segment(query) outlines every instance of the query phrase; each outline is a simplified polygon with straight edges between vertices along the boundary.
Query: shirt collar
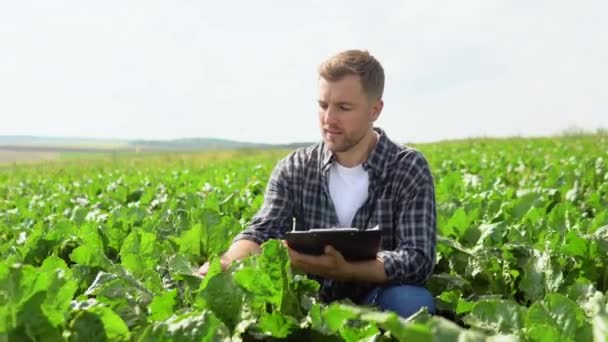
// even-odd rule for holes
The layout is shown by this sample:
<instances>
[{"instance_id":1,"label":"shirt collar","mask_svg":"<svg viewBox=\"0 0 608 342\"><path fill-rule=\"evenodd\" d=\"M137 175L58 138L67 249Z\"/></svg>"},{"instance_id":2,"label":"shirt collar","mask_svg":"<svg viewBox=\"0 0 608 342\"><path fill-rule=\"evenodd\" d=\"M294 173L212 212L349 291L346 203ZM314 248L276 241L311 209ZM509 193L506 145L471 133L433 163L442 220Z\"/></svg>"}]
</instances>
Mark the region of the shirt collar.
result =
<instances>
[{"instance_id":1,"label":"shirt collar","mask_svg":"<svg viewBox=\"0 0 608 342\"><path fill-rule=\"evenodd\" d=\"M379 174L383 174L385 164L389 150L389 140L384 131L378 127L372 128L378 133L379 137L377 142L367 159L362 165L365 170L371 169L375 171ZM325 143L323 143L322 150L322 161L321 168L323 172L327 171L331 165L335 162L335 155L332 151L328 149Z\"/></svg>"}]
</instances>

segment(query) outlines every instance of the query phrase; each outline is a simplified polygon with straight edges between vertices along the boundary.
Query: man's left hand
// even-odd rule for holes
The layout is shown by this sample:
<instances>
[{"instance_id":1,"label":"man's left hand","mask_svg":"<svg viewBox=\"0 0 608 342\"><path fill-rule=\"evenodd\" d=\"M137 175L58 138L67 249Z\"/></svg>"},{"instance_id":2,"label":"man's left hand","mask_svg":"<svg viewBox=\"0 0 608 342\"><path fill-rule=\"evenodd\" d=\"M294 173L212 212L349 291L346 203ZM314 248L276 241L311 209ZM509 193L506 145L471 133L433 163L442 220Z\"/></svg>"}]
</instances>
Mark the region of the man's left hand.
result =
<instances>
[{"instance_id":1,"label":"man's left hand","mask_svg":"<svg viewBox=\"0 0 608 342\"><path fill-rule=\"evenodd\" d=\"M323 255L317 256L300 253L290 248L284 240L283 244L288 248L288 252L292 266L306 273L315 275L330 279L339 280L352 280L351 264L345 260L341 253L331 246L326 246Z\"/></svg>"}]
</instances>

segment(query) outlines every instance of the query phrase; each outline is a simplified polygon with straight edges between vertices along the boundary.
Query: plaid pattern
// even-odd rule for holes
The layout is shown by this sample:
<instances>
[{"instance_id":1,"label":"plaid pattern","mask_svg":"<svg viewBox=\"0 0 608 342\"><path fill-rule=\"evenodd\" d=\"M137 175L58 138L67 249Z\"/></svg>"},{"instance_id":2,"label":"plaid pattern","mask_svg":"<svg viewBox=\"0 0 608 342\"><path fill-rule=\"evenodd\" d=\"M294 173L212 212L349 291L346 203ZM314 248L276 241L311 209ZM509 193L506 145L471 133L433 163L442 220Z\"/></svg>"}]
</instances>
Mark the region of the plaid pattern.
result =
<instances>
[{"instance_id":1,"label":"plaid pattern","mask_svg":"<svg viewBox=\"0 0 608 342\"><path fill-rule=\"evenodd\" d=\"M374 128L380 135L378 142L363 167L370 175L369 196L353 217L352 227L365 229L380 225L382 250L379 254L383 261L389 284L423 284L432 273L435 262L436 230L436 217L434 184L428 163L420 152L412 148L400 146L390 140L382 129ZM340 226L329 192L328 180L329 170L336 157L321 143L294 151L279 162L273 171L267 185L264 203L247 228L232 240L248 239L261 244L271 238L283 239L286 231ZM347 298L359 303L375 285L371 283L338 281L309 276L321 282L320 299L327 302Z\"/></svg>"}]
</instances>

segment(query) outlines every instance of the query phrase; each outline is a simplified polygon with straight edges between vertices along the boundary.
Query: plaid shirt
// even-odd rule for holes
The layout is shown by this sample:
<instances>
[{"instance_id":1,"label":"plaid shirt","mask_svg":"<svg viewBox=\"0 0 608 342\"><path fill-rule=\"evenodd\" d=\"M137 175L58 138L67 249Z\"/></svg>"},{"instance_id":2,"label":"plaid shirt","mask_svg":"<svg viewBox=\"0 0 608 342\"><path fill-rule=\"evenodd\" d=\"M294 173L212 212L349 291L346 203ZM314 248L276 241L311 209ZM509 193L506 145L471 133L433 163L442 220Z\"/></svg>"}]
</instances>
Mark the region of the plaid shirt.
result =
<instances>
[{"instance_id":1,"label":"plaid shirt","mask_svg":"<svg viewBox=\"0 0 608 342\"><path fill-rule=\"evenodd\" d=\"M420 152L412 148L400 146L390 140L382 129L374 128L379 134L379 139L367 160L362 165L369 175L369 189L367 199L354 216L352 226L361 229L372 228L378 224L381 231L381 250L378 255L383 261L389 284L415 284L422 285L431 274L435 265L436 219L434 184L428 163ZM312 146L294 151L280 161L271 174L266 190L264 203L247 228L235 237L233 241L247 239L261 244L271 238L284 239L284 233L290 230L307 230L311 228L339 227L339 222L329 192L328 180L330 166L335 162L335 155L321 142ZM365 282L346 282L310 276L320 282L320 299L325 302L346 298L359 302L376 285Z\"/></svg>"}]
</instances>

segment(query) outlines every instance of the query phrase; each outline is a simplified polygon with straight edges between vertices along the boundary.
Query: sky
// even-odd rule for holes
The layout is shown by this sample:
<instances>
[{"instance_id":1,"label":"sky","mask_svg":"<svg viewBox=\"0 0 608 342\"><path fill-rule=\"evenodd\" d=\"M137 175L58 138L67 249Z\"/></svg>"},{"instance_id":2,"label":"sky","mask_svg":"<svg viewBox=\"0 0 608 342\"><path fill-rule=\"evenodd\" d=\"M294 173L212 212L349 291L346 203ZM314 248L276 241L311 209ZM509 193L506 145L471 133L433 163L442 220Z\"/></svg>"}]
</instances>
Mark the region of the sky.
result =
<instances>
[{"instance_id":1,"label":"sky","mask_svg":"<svg viewBox=\"0 0 608 342\"><path fill-rule=\"evenodd\" d=\"M344 49L366 49L382 63L386 73L384 109L376 125L383 128L391 139L403 142L424 142L478 136L533 136L555 134L573 126L589 130L608 127L608 10L607 1L522 1L467 0L455 1L268 1L110 1L19 1L0 1L0 135L29 135L126 139L170 139L192 137L211 137L257 142L282 143L320 140L317 122L317 65L324 59Z\"/></svg>"}]
</instances>

